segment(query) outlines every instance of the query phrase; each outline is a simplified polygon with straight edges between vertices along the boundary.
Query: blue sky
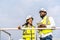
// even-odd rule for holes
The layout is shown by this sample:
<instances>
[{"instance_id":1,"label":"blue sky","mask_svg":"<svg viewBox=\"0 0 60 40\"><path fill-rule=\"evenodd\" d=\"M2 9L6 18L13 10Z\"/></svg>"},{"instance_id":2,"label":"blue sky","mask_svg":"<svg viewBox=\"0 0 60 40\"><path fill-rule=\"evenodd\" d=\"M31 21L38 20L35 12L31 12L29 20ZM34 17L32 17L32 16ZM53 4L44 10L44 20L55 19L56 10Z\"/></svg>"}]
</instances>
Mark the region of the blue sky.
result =
<instances>
[{"instance_id":1,"label":"blue sky","mask_svg":"<svg viewBox=\"0 0 60 40\"><path fill-rule=\"evenodd\" d=\"M33 23L36 27L36 24L39 20L40 22L39 11L41 8L45 8L47 11L49 16L52 16L54 18L56 25L56 27L59 27L60 25L60 21L59 23L60 17L60 0L0 0L0 27L4 28L2 27L6 28L4 27L10 27L8 28L12 27L16 27L25 23L26 16L31 15L32 15L34 19ZM20 39L22 35L21 30L18 31L18 30L9 31L11 30L7 31L12 34L12 38L15 40L16 40ZM2 32L1 33L1 40L7 40L8 39L7 34L6 34ZM58 36L60 33L57 32L60 32L60 31L56 30L54 32L54 37L60 38L60 36ZM16 39L16 37L17 37L17 38Z\"/></svg>"}]
</instances>

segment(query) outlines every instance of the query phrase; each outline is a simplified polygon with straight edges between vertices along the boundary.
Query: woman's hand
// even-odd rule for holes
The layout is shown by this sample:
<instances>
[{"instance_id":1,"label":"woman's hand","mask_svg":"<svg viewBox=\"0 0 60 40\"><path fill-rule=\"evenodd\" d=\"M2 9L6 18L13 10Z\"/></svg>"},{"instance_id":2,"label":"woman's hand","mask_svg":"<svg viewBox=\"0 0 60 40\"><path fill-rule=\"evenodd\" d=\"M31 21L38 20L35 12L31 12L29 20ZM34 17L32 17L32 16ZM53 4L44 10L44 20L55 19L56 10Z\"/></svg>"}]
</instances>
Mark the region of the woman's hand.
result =
<instances>
[{"instance_id":1,"label":"woman's hand","mask_svg":"<svg viewBox=\"0 0 60 40\"><path fill-rule=\"evenodd\" d=\"M19 31L21 28L19 25L18 27Z\"/></svg>"}]
</instances>

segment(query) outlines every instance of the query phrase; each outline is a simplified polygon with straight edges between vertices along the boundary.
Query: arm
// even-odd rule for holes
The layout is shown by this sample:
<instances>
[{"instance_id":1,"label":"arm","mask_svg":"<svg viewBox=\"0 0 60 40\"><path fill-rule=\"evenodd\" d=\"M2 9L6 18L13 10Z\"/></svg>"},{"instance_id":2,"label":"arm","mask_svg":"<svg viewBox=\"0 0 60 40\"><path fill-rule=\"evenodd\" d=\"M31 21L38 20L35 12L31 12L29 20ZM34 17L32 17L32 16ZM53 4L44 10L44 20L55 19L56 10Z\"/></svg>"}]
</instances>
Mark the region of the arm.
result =
<instances>
[{"instance_id":1,"label":"arm","mask_svg":"<svg viewBox=\"0 0 60 40\"><path fill-rule=\"evenodd\" d=\"M55 27L55 23L53 18L51 17L49 17L49 19L51 24L50 25L46 25L47 28L54 28Z\"/></svg>"}]
</instances>

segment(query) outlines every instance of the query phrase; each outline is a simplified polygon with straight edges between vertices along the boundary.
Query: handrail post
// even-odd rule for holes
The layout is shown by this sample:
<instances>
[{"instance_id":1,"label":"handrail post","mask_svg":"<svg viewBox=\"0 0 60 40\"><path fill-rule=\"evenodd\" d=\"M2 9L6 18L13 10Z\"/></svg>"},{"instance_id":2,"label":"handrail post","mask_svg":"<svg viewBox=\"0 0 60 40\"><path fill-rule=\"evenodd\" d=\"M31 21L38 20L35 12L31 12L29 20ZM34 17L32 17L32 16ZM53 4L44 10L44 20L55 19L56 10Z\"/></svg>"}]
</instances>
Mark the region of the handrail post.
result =
<instances>
[{"instance_id":1,"label":"handrail post","mask_svg":"<svg viewBox=\"0 0 60 40\"><path fill-rule=\"evenodd\" d=\"M0 30L2 31L7 34L8 34L9 38L9 40L12 40L11 35L10 33L4 30Z\"/></svg>"}]
</instances>

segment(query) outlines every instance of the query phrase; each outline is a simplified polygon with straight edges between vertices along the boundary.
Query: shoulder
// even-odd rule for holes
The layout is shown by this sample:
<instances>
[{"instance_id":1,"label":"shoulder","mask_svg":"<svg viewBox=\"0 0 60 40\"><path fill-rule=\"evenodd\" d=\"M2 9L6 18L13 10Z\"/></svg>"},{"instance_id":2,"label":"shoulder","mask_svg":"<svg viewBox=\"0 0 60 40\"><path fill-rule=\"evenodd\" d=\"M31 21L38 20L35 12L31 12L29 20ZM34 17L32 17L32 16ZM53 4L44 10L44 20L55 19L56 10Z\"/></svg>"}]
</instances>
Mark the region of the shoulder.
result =
<instances>
[{"instance_id":1,"label":"shoulder","mask_svg":"<svg viewBox=\"0 0 60 40\"><path fill-rule=\"evenodd\" d=\"M49 18L54 18L51 16L49 16Z\"/></svg>"},{"instance_id":2,"label":"shoulder","mask_svg":"<svg viewBox=\"0 0 60 40\"><path fill-rule=\"evenodd\" d=\"M49 19L53 19L53 17L49 16L48 15Z\"/></svg>"},{"instance_id":3,"label":"shoulder","mask_svg":"<svg viewBox=\"0 0 60 40\"><path fill-rule=\"evenodd\" d=\"M52 22L54 22L53 16L52 18L50 15L49 20Z\"/></svg>"},{"instance_id":4,"label":"shoulder","mask_svg":"<svg viewBox=\"0 0 60 40\"><path fill-rule=\"evenodd\" d=\"M24 28L28 26L25 25L21 27L23 27Z\"/></svg>"}]
</instances>

